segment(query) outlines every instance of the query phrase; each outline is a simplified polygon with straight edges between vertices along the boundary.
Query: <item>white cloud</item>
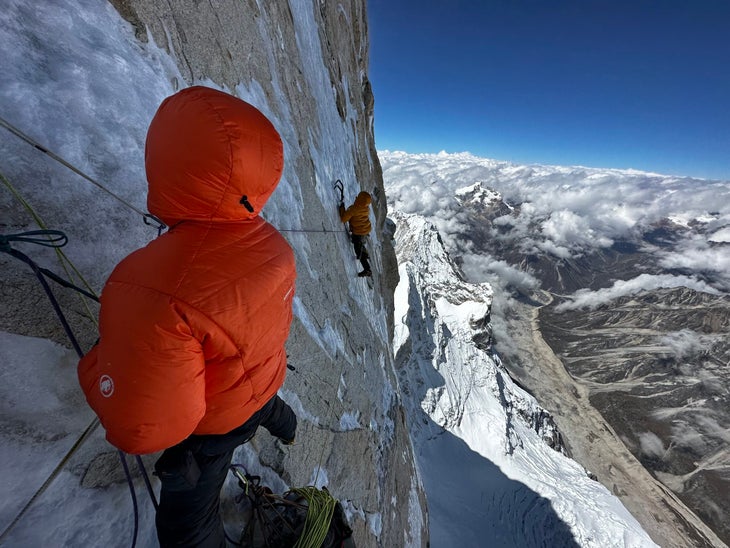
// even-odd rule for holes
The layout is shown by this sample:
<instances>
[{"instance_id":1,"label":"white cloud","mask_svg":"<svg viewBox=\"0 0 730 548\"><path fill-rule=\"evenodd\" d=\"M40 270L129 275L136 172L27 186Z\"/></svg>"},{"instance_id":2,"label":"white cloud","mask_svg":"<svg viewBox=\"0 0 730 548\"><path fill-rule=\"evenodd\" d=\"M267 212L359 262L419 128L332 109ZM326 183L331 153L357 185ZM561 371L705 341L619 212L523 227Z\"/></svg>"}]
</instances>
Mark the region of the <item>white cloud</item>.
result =
<instances>
[{"instance_id":1,"label":"white cloud","mask_svg":"<svg viewBox=\"0 0 730 548\"><path fill-rule=\"evenodd\" d=\"M536 243L536 248L552 255L560 259L569 259L572 255L570 249L566 247L557 245L552 241L547 241L543 242Z\"/></svg>"},{"instance_id":2,"label":"white cloud","mask_svg":"<svg viewBox=\"0 0 730 548\"><path fill-rule=\"evenodd\" d=\"M708 238L714 242L730 241L730 182L671 177L637 171L548 166L523 166L476 157L468 153L450 154L412 154L380 152L389 201L392 206L402 211L424 215L434 222L437 216L452 222L451 230L458 229L463 206L454 198L458 190L473 186L476 182L499 193L508 204L516 205L515 214L499 218L493 224L510 230L494 236L512 241L515 247L525 252L541 252L565 259L610 246L617 240L630 239L639 232L666 218L680 220L685 226L698 223L715 232ZM702 252L689 253L685 258L665 257L667 267L680 267L705 272L710 265L718 265L714 272L729 272L730 252L721 248L709 250L706 239Z\"/></svg>"},{"instance_id":3,"label":"white cloud","mask_svg":"<svg viewBox=\"0 0 730 548\"><path fill-rule=\"evenodd\" d=\"M572 211L564 209L550 213L549 217L541 223L541 231L548 241L554 243L557 247L579 249L599 247L610 247L614 241L602 235L593 228L589 218L579 215Z\"/></svg>"},{"instance_id":4,"label":"white cloud","mask_svg":"<svg viewBox=\"0 0 730 548\"><path fill-rule=\"evenodd\" d=\"M680 242L672 252L660 252L660 265L666 268L673 268L684 269L697 272L720 273L730 273L730 246L709 243L703 235L693 235Z\"/></svg>"},{"instance_id":5,"label":"white cloud","mask_svg":"<svg viewBox=\"0 0 730 548\"><path fill-rule=\"evenodd\" d=\"M709 241L713 242L724 243L730 243L730 227L725 227L713 233L709 238Z\"/></svg>"},{"instance_id":6,"label":"white cloud","mask_svg":"<svg viewBox=\"0 0 730 548\"><path fill-rule=\"evenodd\" d=\"M678 358L684 358L696 355L700 353L709 346L712 342L710 338L689 329L684 329L680 331L668 333L660 338L660 343L666 346L672 354Z\"/></svg>"},{"instance_id":7,"label":"white cloud","mask_svg":"<svg viewBox=\"0 0 730 548\"><path fill-rule=\"evenodd\" d=\"M661 458L665 455L666 450L662 441L657 435L652 432L646 432L638 434L641 451L644 455Z\"/></svg>"},{"instance_id":8,"label":"white cloud","mask_svg":"<svg viewBox=\"0 0 730 548\"><path fill-rule=\"evenodd\" d=\"M475 283L486 281L494 285L496 284L502 287L508 285L515 289L526 291L536 289L539 285L539 281L530 274L515 267L502 260L498 260L490 256L471 254L467 254L463 258L462 270L469 281Z\"/></svg>"},{"instance_id":9,"label":"white cloud","mask_svg":"<svg viewBox=\"0 0 730 548\"><path fill-rule=\"evenodd\" d=\"M611 287L593 291L586 289L582 289L569 296L569 300L556 306L556 312L562 312L584 308L594 309L599 306L621 297L662 288L686 287L697 291L715 294L721 293L704 282L688 276L656 275L642 274L630 280L617 280Z\"/></svg>"},{"instance_id":10,"label":"white cloud","mask_svg":"<svg viewBox=\"0 0 730 548\"><path fill-rule=\"evenodd\" d=\"M673 444L682 447L690 448L699 454L705 454L708 449L708 441L703 434L703 432L695 426L680 419L677 419L672 422L671 433L671 439ZM698 417L694 417L694 422Z\"/></svg>"}]
</instances>

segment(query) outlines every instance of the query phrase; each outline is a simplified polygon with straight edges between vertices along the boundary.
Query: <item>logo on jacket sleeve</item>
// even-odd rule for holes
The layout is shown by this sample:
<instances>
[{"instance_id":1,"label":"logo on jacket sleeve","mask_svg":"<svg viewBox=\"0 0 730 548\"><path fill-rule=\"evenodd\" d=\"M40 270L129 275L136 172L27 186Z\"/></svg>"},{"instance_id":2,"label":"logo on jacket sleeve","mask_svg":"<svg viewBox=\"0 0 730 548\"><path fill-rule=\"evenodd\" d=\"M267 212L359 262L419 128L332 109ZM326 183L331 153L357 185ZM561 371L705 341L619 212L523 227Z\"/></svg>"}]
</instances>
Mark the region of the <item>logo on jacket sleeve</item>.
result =
<instances>
[{"instance_id":1,"label":"logo on jacket sleeve","mask_svg":"<svg viewBox=\"0 0 730 548\"><path fill-rule=\"evenodd\" d=\"M113 394L114 390L114 384L113 380L110 376L106 374L100 377L99 384L99 388L101 393L103 397L108 398Z\"/></svg>"}]
</instances>

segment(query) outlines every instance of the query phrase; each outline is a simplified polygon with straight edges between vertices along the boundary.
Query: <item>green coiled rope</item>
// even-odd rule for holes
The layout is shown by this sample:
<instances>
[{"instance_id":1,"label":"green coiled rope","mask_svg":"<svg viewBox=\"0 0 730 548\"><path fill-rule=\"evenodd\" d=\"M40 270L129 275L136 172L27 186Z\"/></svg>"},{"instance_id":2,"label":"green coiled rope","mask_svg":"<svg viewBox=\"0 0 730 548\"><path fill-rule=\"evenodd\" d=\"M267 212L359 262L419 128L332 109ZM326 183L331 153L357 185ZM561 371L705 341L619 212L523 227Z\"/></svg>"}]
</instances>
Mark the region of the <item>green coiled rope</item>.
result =
<instances>
[{"instance_id":1,"label":"green coiled rope","mask_svg":"<svg viewBox=\"0 0 730 548\"><path fill-rule=\"evenodd\" d=\"M308 501L308 509L303 530L294 548L320 548L329 530L331 522L337 502L325 489L321 490L312 486L304 487L290 490Z\"/></svg>"}]
</instances>

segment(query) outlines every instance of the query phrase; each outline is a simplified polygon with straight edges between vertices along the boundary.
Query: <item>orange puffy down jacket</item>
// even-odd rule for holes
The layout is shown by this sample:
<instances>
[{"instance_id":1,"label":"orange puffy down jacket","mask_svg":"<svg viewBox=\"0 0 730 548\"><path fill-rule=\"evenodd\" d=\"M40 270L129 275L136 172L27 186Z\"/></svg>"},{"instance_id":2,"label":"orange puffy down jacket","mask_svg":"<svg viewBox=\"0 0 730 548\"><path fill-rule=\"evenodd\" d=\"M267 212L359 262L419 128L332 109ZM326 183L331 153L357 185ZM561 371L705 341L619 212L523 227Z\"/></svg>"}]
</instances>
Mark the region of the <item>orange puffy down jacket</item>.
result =
<instances>
[{"instance_id":1,"label":"orange puffy down jacket","mask_svg":"<svg viewBox=\"0 0 730 548\"><path fill-rule=\"evenodd\" d=\"M192 434L224 434L241 425L273 396L283 383L286 369L285 343L290 329L296 272L293 253L283 236L257 215L277 185L283 169L283 145L274 127L256 108L232 96L206 87L190 87L164 100L148 130L145 159L149 187L148 210L173 228L152 242L128 256L114 269L101 294L100 341L79 363L78 376L88 402L100 418L110 442L127 453L138 454L155 452L173 446Z\"/></svg>"},{"instance_id":2,"label":"orange puffy down jacket","mask_svg":"<svg viewBox=\"0 0 730 548\"><path fill-rule=\"evenodd\" d=\"M371 202L371 195L367 192L361 191L356 198L352 206L346 209L342 206L340 206L339 214L342 222L349 222L350 230L352 234L359 235L365 235L369 234L371 230L371 226L369 218L369 206Z\"/></svg>"}]
</instances>

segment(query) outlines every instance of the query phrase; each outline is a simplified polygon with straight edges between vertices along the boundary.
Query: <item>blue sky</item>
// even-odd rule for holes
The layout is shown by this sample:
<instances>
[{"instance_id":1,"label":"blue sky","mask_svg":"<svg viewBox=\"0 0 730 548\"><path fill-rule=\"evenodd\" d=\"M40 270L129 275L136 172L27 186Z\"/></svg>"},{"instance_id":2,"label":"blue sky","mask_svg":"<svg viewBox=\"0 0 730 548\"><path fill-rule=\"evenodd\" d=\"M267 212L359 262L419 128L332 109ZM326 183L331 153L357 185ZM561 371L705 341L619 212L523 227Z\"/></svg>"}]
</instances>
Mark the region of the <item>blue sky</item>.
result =
<instances>
[{"instance_id":1,"label":"blue sky","mask_svg":"<svg viewBox=\"0 0 730 548\"><path fill-rule=\"evenodd\" d=\"M467 151L485 157L516 162L625 168L730 180L730 1L726 0L541 0L369 0L370 73L375 95L375 127L377 148L412 152Z\"/></svg>"}]
</instances>

